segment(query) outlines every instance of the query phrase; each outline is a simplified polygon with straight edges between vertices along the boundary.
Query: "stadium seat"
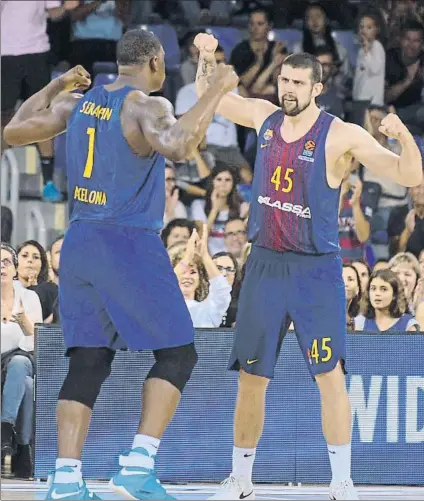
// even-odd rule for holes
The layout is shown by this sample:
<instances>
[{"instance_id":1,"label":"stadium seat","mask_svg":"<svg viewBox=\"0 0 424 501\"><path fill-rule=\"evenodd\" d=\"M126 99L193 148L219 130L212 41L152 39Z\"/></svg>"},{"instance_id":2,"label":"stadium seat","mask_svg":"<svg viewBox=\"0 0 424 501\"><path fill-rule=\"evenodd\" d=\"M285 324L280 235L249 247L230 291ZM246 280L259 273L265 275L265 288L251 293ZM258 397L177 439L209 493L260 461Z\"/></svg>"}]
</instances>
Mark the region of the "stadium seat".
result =
<instances>
[{"instance_id":1,"label":"stadium seat","mask_svg":"<svg viewBox=\"0 0 424 501\"><path fill-rule=\"evenodd\" d=\"M274 33L274 40L284 41L286 42L288 51L292 50L295 43L302 40L302 31L294 29L275 29L271 31Z\"/></svg>"},{"instance_id":2,"label":"stadium seat","mask_svg":"<svg viewBox=\"0 0 424 501\"><path fill-rule=\"evenodd\" d=\"M95 76L102 73L105 74L112 74L117 73L117 65L115 61L103 62L98 61L93 63L93 76Z\"/></svg>"},{"instance_id":3,"label":"stadium seat","mask_svg":"<svg viewBox=\"0 0 424 501\"><path fill-rule=\"evenodd\" d=\"M239 29L234 27L210 26L204 26L199 28L205 31L210 34L214 35L218 40L224 51L227 60L229 60L232 51L235 46L242 41L243 38Z\"/></svg>"},{"instance_id":4,"label":"stadium seat","mask_svg":"<svg viewBox=\"0 0 424 501\"><path fill-rule=\"evenodd\" d=\"M334 39L344 47L347 51L350 63L354 67L356 66L357 54L358 54L359 46L356 36L354 32L349 30L336 30L332 32Z\"/></svg>"},{"instance_id":5,"label":"stadium seat","mask_svg":"<svg viewBox=\"0 0 424 501\"><path fill-rule=\"evenodd\" d=\"M114 73L99 73L94 77L93 86L107 85L113 83L116 79L118 74Z\"/></svg>"},{"instance_id":6,"label":"stadium seat","mask_svg":"<svg viewBox=\"0 0 424 501\"><path fill-rule=\"evenodd\" d=\"M165 62L168 70L175 70L179 68L181 56L177 35L175 29L171 25L165 24L159 24L155 25L151 24L149 25L139 25L138 28L151 31L158 37L165 51Z\"/></svg>"}]
</instances>

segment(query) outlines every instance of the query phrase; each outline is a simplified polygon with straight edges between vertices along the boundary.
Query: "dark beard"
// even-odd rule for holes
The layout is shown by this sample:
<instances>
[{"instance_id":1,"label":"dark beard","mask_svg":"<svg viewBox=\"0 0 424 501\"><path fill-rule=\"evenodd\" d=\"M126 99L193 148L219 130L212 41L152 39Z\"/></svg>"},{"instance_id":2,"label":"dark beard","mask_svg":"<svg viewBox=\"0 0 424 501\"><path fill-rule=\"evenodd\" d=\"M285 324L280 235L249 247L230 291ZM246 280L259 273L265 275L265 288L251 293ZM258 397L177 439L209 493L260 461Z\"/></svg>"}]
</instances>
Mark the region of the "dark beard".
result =
<instances>
[{"instance_id":1,"label":"dark beard","mask_svg":"<svg viewBox=\"0 0 424 501\"><path fill-rule=\"evenodd\" d=\"M286 110L285 106L284 105L284 100L280 98L280 104L284 112L287 116L296 116L306 109L310 104L311 101L302 106L299 106L299 104L297 100L295 102L295 107L290 109L291 110Z\"/></svg>"}]
</instances>

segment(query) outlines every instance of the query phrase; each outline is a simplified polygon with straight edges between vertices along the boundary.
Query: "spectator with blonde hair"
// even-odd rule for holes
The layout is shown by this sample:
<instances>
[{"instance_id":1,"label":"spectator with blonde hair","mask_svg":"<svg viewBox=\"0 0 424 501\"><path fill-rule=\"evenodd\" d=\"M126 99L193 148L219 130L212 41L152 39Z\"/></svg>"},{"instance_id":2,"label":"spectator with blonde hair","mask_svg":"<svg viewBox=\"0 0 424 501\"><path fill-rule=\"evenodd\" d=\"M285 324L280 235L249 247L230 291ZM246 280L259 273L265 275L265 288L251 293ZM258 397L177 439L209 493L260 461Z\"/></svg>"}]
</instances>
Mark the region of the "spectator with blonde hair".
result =
<instances>
[{"instance_id":1,"label":"spectator with blonde hair","mask_svg":"<svg viewBox=\"0 0 424 501\"><path fill-rule=\"evenodd\" d=\"M401 252L394 256L389 262L389 269L398 275L400 281L404 288L405 295L407 302L407 304L411 312L414 312L413 303L414 292L420 277L420 266L418 260L413 254L406 252Z\"/></svg>"},{"instance_id":2,"label":"spectator with blonde hair","mask_svg":"<svg viewBox=\"0 0 424 501\"><path fill-rule=\"evenodd\" d=\"M360 315L355 318L355 331L362 331L391 332L402 331L410 331L415 332L419 330L419 325L416 319L408 313L408 307L403 288L398 276L392 270L380 270L371 275L368 287L365 296L365 300L364 315Z\"/></svg>"}]
</instances>

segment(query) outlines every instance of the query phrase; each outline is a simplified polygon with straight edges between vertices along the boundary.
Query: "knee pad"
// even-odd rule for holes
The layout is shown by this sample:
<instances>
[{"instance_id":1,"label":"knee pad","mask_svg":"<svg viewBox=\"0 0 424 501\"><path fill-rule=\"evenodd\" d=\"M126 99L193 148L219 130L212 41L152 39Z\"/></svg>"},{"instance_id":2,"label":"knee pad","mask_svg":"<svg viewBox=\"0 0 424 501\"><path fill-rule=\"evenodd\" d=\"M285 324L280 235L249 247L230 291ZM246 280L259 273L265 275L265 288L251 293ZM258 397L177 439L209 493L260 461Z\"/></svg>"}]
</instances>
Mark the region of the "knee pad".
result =
<instances>
[{"instance_id":1,"label":"knee pad","mask_svg":"<svg viewBox=\"0 0 424 501\"><path fill-rule=\"evenodd\" d=\"M76 401L92 409L93 408L103 383L110 374L115 352L107 348L91 348L80 347L69 350L69 370L59 394L59 400Z\"/></svg>"},{"instance_id":2,"label":"knee pad","mask_svg":"<svg viewBox=\"0 0 424 501\"><path fill-rule=\"evenodd\" d=\"M190 378L198 359L197 353L194 344L193 343L173 348L162 349L154 351L156 362L147 376L146 380L149 378L156 378L166 380L178 389L181 393Z\"/></svg>"}]
</instances>

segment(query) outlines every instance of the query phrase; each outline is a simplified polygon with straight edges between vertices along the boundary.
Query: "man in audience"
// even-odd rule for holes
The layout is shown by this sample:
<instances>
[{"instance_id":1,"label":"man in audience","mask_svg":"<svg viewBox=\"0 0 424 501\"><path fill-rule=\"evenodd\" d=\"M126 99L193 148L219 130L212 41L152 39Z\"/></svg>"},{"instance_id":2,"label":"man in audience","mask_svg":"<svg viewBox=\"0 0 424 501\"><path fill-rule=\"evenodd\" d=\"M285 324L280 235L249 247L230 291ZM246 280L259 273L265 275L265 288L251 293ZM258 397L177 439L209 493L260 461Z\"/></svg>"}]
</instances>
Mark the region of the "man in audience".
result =
<instances>
[{"instance_id":1,"label":"man in audience","mask_svg":"<svg viewBox=\"0 0 424 501\"><path fill-rule=\"evenodd\" d=\"M397 113L404 122L410 127L413 134L424 134L424 104L421 97L424 84L424 26L416 21L410 21L403 27L400 48L394 48L387 51L386 60L386 81L387 85L386 96L386 100L389 104L393 104Z\"/></svg>"},{"instance_id":2,"label":"man in audience","mask_svg":"<svg viewBox=\"0 0 424 501\"><path fill-rule=\"evenodd\" d=\"M178 218L187 218L187 211L184 205L179 199L179 190L176 186L176 176L175 169L172 163L168 162L167 161L165 169L165 202L164 225L166 225L171 221Z\"/></svg>"},{"instance_id":3,"label":"man in audience","mask_svg":"<svg viewBox=\"0 0 424 501\"><path fill-rule=\"evenodd\" d=\"M322 79L323 89L321 93L316 99L317 104L321 109L342 119L344 118L344 114L343 99L337 94L337 89L333 83L333 75L335 74L336 68L334 61L334 56L332 50L326 46L321 46L316 49L316 57L321 63L323 72L322 75Z\"/></svg>"},{"instance_id":4,"label":"man in audience","mask_svg":"<svg viewBox=\"0 0 424 501\"><path fill-rule=\"evenodd\" d=\"M405 219L405 228L400 236L399 249L400 252L410 252L418 258L419 254L424 248L424 182L420 186L409 189L410 196L413 202L413 207Z\"/></svg>"},{"instance_id":5,"label":"man in audience","mask_svg":"<svg viewBox=\"0 0 424 501\"><path fill-rule=\"evenodd\" d=\"M161 236L163 242L166 248L168 249L175 244L188 241L192 233L195 226L194 222L187 219L180 218L172 220L163 230Z\"/></svg>"},{"instance_id":6,"label":"man in audience","mask_svg":"<svg viewBox=\"0 0 424 501\"><path fill-rule=\"evenodd\" d=\"M232 122L220 115L216 114L207 130L206 137L207 148L214 156L216 161L224 163L230 167L238 169L241 177L245 183L249 184L252 179L251 169L248 163L242 154L238 146L236 125ZM175 111L176 116L179 117L188 111L198 100L194 81L182 87L178 92L176 100ZM218 46L215 52L216 60L217 64L225 64L225 55L222 47Z\"/></svg>"},{"instance_id":7,"label":"man in audience","mask_svg":"<svg viewBox=\"0 0 424 501\"><path fill-rule=\"evenodd\" d=\"M224 238L226 250L233 255L236 259L241 270L244 262L245 249L247 244L247 238L246 225L243 220L238 218L228 220L225 226L224 233Z\"/></svg>"},{"instance_id":8,"label":"man in audience","mask_svg":"<svg viewBox=\"0 0 424 501\"><path fill-rule=\"evenodd\" d=\"M54 20L60 20L79 5L79 0L69 1L44 0L42 1L12 1L2 2L1 9L1 61L2 69L1 88L2 98L1 107L2 115L1 119L2 150L8 147L3 138L3 130L14 114L17 103L20 98L26 99L35 94L47 85L51 77L51 72L49 56L50 50L50 45L47 33L47 18ZM44 184L43 197L46 201L57 202L62 200L62 195L53 183L54 157L53 140L48 140L37 145L40 156L41 165Z\"/></svg>"}]
</instances>

